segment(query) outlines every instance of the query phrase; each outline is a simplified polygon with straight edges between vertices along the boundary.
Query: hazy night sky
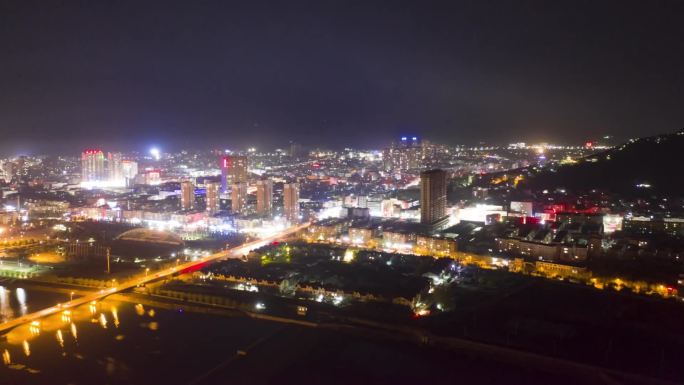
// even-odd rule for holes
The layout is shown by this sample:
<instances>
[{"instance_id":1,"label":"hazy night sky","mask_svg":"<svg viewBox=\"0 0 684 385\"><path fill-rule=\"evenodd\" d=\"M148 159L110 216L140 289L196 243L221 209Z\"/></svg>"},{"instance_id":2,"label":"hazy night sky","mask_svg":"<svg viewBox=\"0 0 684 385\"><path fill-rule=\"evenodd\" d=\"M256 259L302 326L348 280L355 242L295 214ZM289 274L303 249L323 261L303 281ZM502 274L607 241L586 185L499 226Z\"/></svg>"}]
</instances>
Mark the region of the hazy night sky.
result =
<instances>
[{"instance_id":1,"label":"hazy night sky","mask_svg":"<svg viewBox=\"0 0 684 385\"><path fill-rule=\"evenodd\" d=\"M404 132L447 143L508 142L515 140L573 143L608 133L622 138L674 131L684 127L684 1L522 1L322 1L64 1L0 0L0 150L7 152L25 151L78 152L86 145L109 149L144 148L154 143L166 148L193 147L235 147L251 144L266 149L292 141L331 147L346 145L361 147L377 146Z\"/></svg>"}]
</instances>

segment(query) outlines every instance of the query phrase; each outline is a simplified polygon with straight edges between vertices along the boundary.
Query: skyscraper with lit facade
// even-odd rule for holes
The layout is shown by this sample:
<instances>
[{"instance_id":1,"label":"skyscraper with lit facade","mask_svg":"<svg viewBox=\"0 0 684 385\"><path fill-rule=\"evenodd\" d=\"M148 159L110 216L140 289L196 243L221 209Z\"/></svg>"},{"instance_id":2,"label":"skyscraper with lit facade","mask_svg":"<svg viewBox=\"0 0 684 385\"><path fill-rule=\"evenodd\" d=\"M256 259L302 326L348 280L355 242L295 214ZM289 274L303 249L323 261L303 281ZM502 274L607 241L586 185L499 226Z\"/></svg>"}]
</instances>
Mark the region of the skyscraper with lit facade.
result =
<instances>
[{"instance_id":1,"label":"skyscraper with lit facade","mask_svg":"<svg viewBox=\"0 0 684 385\"><path fill-rule=\"evenodd\" d=\"M242 214L246 207L247 199L247 183L241 182L231 185L231 206L233 214Z\"/></svg>"},{"instance_id":2,"label":"skyscraper with lit facade","mask_svg":"<svg viewBox=\"0 0 684 385\"><path fill-rule=\"evenodd\" d=\"M122 186L125 185L125 179L123 175L123 155L119 152L109 152L107 155L107 162L108 176L110 183L120 185Z\"/></svg>"},{"instance_id":3,"label":"skyscraper with lit facade","mask_svg":"<svg viewBox=\"0 0 684 385\"><path fill-rule=\"evenodd\" d=\"M181 182L181 210L190 210L194 207L195 199L195 187L192 181L187 180Z\"/></svg>"},{"instance_id":4,"label":"skyscraper with lit facade","mask_svg":"<svg viewBox=\"0 0 684 385\"><path fill-rule=\"evenodd\" d=\"M448 216L446 215L447 191L446 172L443 170L436 169L434 170L425 171L420 174L420 183L421 197L420 201L421 213L421 223L437 229L445 225L448 221Z\"/></svg>"},{"instance_id":5,"label":"skyscraper with lit facade","mask_svg":"<svg viewBox=\"0 0 684 385\"><path fill-rule=\"evenodd\" d=\"M124 179L126 186L132 185L133 181L138 174L138 166L137 162L129 160L122 160L121 165L123 179Z\"/></svg>"},{"instance_id":6,"label":"skyscraper with lit facade","mask_svg":"<svg viewBox=\"0 0 684 385\"><path fill-rule=\"evenodd\" d=\"M103 151L98 149L89 149L82 152L81 157L81 183L94 183L106 181L105 166L105 157Z\"/></svg>"},{"instance_id":7,"label":"skyscraper with lit facade","mask_svg":"<svg viewBox=\"0 0 684 385\"><path fill-rule=\"evenodd\" d=\"M221 182L223 191L227 191L228 185L236 183L247 182L248 180L248 160L247 156L231 155L229 156L223 156L220 161L221 175Z\"/></svg>"},{"instance_id":8,"label":"skyscraper with lit facade","mask_svg":"<svg viewBox=\"0 0 684 385\"><path fill-rule=\"evenodd\" d=\"M209 182L205 184L206 190L206 210L209 215L214 215L220 211L220 204L219 191L220 187L219 183L215 182Z\"/></svg>"},{"instance_id":9,"label":"skyscraper with lit facade","mask_svg":"<svg viewBox=\"0 0 684 385\"><path fill-rule=\"evenodd\" d=\"M420 140L416 137L402 137L400 143L395 143L383 150L383 167L385 171L406 171L412 169L418 168L421 166L422 154L422 148L420 144Z\"/></svg>"},{"instance_id":10,"label":"skyscraper with lit facade","mask_svg":"<svg viewBox=\"0 0 684 385\"><path fill-rule=\"evenodd\" d=\"M299 183L290 183L284 185L283 193L284 215L286 219L293 223L299 223L299 195L300 187Z\"/></svg>"},{"instance_id":11,"label":"skyscraper with lit facade","mask_svg":"<svg viewBox=\"0 0 684 385\"><path fill-rule=\"evenodd\" d=\"M257 188L256 192L257 204L256 210L258 215L270 215L272 210L273 192L273 184L271 180L258 180L257 183Z\"/></svg>"}]
</instances>

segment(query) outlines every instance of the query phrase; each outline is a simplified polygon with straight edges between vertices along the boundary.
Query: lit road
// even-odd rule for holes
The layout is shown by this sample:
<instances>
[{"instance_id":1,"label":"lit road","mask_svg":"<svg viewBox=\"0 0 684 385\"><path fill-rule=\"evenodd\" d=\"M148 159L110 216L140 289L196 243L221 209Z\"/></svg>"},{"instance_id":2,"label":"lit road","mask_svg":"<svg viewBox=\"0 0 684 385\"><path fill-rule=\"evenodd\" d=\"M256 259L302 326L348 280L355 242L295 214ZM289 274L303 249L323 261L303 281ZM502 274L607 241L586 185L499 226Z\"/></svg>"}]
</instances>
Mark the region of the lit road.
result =
<instances>
[{"instance_id":1,"label":"lit road","mask_svg":"<svg viewBox=\"0 0 684 385\"><path fill-rule=\"evenodd\" d=\"M179 272L188 271L218 260L233 258L239 258L253 250L264 246L272 242L294 234L299 231L308 227L311 223L306 223L301 225L289 228L273 235L254 241L192 261L179 264L175 266L159 271L147 273L143 277L137 278L121 283L115 287L100 290L99 292L91 294L48 308L11 320L0 325L0 333L8 331L20 325L34 321L60 312L65 310L87 304L93 301L98 301L110 295L117 293L167 277Z\"/></svg>"}]
</instances>

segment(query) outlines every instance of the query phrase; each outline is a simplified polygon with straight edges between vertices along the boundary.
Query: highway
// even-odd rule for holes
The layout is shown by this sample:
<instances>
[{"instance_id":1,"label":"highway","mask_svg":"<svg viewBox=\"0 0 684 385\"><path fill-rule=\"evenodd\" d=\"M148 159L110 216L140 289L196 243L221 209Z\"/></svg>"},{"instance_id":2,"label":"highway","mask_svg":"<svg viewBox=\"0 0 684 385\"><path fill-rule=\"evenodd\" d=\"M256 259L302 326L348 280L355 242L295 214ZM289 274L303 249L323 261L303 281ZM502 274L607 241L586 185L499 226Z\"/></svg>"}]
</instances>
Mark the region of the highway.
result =
<instances>
[{"instance_id":1,"label":"highway","mask_svg":"<svg viewBox=\"0 0 684 385\"><path fill-rule=\"evenodd\" d=\"M76 307L95 301L98 301L110 295L121 292L170 276L179 272L188 271L206 264L219 260L233 258L239 258L253 250L264 246L272 242L286 237L308 227L311 223L306 223L298 226L291 227L273 235L240 245L228 250L223 251L192 261L187 262L159 271L147 274L141 277L132 279L121 283L115 287L100 290L99 292L80 297L56 306L37 311L9 321L4 323L0 324L0 333L6 332L18 326Z\"/></svg>"}]
</instances>

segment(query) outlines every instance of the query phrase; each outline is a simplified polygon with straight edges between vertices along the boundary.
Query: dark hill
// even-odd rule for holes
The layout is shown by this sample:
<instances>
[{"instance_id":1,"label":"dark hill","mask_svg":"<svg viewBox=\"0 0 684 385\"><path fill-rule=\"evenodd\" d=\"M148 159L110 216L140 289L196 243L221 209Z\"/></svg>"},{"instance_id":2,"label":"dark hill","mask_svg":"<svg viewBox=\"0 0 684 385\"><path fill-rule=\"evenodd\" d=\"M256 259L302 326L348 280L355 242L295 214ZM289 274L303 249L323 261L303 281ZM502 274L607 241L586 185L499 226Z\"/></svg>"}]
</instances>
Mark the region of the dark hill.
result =
<instances>
[{"instance_id":1,"label":"dark hill","mask_svg":"<svg viewBox=\"0 0 684 385\"><path fill-rule=\"evenodd\" d=\"M590 156L573 165L557 166L532 173L520 186L535 189L550 189L561 187L576 191L585 191L593 189L599 189L623 194L654 193L667 196L684 196L684 130L676 133L636 139L601 153Z\"/></svg>"}]
</instances>

